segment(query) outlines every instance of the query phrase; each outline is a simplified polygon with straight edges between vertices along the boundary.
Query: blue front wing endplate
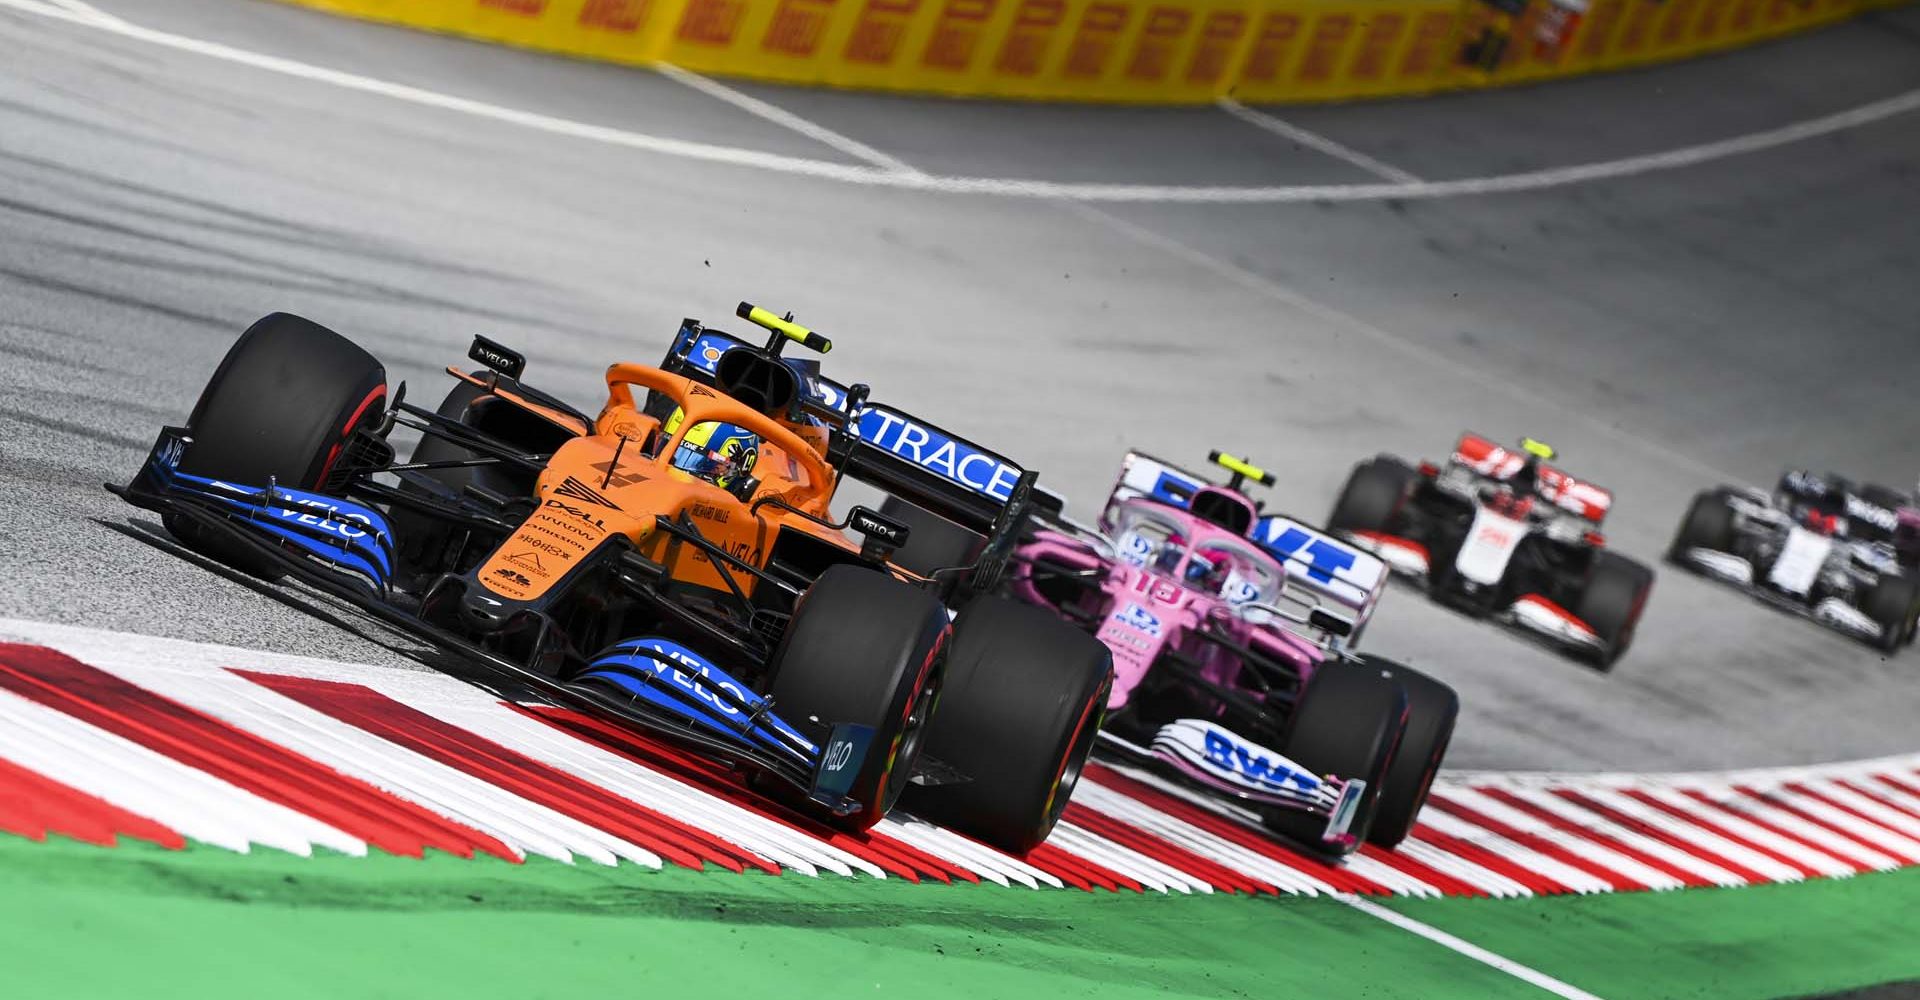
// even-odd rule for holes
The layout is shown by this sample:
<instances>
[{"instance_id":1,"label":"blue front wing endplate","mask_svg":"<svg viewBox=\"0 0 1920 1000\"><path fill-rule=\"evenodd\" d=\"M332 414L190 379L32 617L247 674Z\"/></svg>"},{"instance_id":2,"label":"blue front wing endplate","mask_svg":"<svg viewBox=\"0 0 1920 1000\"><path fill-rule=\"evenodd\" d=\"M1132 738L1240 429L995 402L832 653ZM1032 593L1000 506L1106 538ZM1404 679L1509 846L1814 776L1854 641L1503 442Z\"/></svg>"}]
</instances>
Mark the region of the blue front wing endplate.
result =
<instances>
[{"instance_id":1,"label":"blue front wing endplate","mask_svg":"<svg viewBox=\"0 0 1920 1000\"><path fill-rule=\"evenodd\" d=\"M260 534L267 541L288 543L304 555L384 594L390 585L394 559L391 527L381 512L346 499L269 483L265 485L240 484L181 472L178 466L191 440L176 428L164 428L149 457L142 486L168 496L199 501L237 525Z\"/></svg>"},{"instance_id":2,"label":"blue front wing endplate","mask_svg":"<svg viewBox=\"0 0 1920 1000\"><path fill-rule=\"evenodd\" d=\"M801 764L812 768L819 755L818 747L771 711L769 701L678 642L656 637L627 639L600 654L577 679L594 679L612 684L651 706L671 713L716 734L745 740L760 747L782 752Z\"/></svg>"},{"instance_id":3,"label":"blue front wing endplate","mask_svg":"<svg viewBox=\"0 0 1920 1000\"><path fill-rule=\"evenodd\" d=\"M840 807L871 746L873 728L847 724L833 724L825 751L773 712L773 703L681 643L658 637L642 637L622 641L600 654L573 682L594 681L616 688L651 710L677 717L715 735L773 753L807 770L812 776L811 795L829 806Z\"/></svg>"}]
</instances>

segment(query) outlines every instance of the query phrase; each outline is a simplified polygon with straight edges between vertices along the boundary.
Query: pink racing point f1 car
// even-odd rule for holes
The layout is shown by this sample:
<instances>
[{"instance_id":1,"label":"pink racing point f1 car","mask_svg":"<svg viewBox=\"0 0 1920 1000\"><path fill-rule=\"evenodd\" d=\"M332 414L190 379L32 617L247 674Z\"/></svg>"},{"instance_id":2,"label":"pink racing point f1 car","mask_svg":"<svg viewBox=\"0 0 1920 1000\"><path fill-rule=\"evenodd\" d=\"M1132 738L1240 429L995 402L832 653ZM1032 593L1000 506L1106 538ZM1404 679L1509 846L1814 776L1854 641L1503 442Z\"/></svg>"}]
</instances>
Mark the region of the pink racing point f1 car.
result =
<instances>
[{"instance_id":1,"label":"pink racing point f1 car","mask_svg":"<svg viewBox=\"0 0 1920 1000\"><path fill-rule=\"evenodd\" d=\"M1459 707L1450 687L1396 663L1351 652L1346 642L1371 613L1387 574L1381 561L1289 518L1267 515L1241 491L1247 479L1271 486L1272 475L1217 451L1212 458L1232 475L1224 487L1140 453L1130 453L1096 528L1049 515L1015 553L1004 578L1014 595L1089 629L1113 651L1115 678L1097 753L1131 762L1258 812L1268 828L1317 852L1341 856L1366 842L1390 849L1408 835L1446 750Z\"/></svg>"},{"instance_id":2,"label":"pink racing point f1 car","mask_svg":"<svg viewBox=\"0 0 1920 1000\"><path fill-rule=\"evenodd\" d=\"M1335 503L1327 526L1342 538L1383 557L1396 571L1424 581L1433 599L1467 613L1501 620L1528 631L1606 672L1628 649L1655 578L1651 568L1607 548L1600 529L1612 502L1612 494L1546 463L1555 458L1552 447L1527 438L1518 450L1508 450L1477 434L1461 436L1445 466L1422 461L1417 467L1385 454L1357 465Z\"/></svg>"}]
</instances>

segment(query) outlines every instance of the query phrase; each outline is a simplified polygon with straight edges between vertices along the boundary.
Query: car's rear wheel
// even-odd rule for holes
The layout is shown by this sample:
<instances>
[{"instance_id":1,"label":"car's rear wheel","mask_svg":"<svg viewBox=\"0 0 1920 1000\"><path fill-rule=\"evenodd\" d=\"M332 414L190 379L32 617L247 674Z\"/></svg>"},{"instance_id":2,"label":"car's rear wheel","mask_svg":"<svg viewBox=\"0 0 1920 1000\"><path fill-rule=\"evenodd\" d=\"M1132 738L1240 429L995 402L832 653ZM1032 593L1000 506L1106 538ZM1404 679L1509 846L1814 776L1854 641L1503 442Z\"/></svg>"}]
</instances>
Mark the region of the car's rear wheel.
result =
<instances>
[{"instance_id":1,"label":"car's rear wheel","mask_svg":"<svg viewBox=\"0 0 1920 1000\"><path fill-rule=\"evenodd\" d=\"M1324 843L1325 817L1272 807L1263 813L1264 825L1312 850L1332 854L1345 853L1367 839L1377 815L1380 796L1389 779L1392 762L1407 723L1408 696L1391 669L1364 661L1328 660L1316 668L1302 692L1288 724L1282 752L1294 762L1320 776L1367 782L1347 832L1355 839L1350 846Z\"/></svg>"},{"instance_id":2,"label":"car's rear wheel","mask_svg":"<svg viewBox=\"0 0 1920 1000\"><path fill-rule=\"evenodd\" d=\"M873 727L873 741L847 795L862 807L839 824L859 831L879 821L897 802L924 745L927 728L945 677L950 628L945 609L924 591L872 570L841 564L826 570L801 597L791 622L776 651L770 688L775 712L791 723L810 718L826 724L847 723Z\"/></svg>"},{"instance_id":3,"label":"car's rear wheel","mask_svg":"<svg viewBox=\"0 0 1920 1000\"><path fill-rule=\"evenodd\" d=\"M1442 765L1459 711L1459 698L1450 686L1408 667L1374 659L1372 663L1390 671L1406 693L1408 705L1407 723L1381 791L1366 842L1391 850L1409 835L1426 800L1435 777Z\"/></svg>"},{"instance_id":4,"label":"car's rear wheel","mask_svg":"<svg viewBox=\"0 0 1920 1000\"><path fill-rule=\"evenodd\" d=\"M186 424L191 442L181 458L180 471L262 489L271 480L282 486L308 490L321 489L356 428L375 426L384 416L386 379L383 365L357 344L326 328L293 314L274 313L254 323L230 349L201 394ZM179 516L166 516L166 528L187 547L243 571L272 579L281 575L276 564Z\"/></svg>"},{"instance_id":5,"label":"car's rear wheel","mask_svg":"<svg viewBox=\"0 0 1920 1000\"><path fill-rule=\"evenodd\" d=\"M1687 549L1699 548L1722 552L1730 552L1735 544L1734 512L1720 493L1703 491L1695 495L1680 524L1669 550L1668 559L1679 562Z\"/></svg>"},{"instance_id":6,"label":"car's rear wheel","mask_svg":"<svg viewBox=\"0 0 1920 1000\"><path fill-rule=\"evenodd\" d=\"M1885 576L1880 578L1868 592L1862 602L1862 609L1882 630L1875 644L1882 651L1891 654L1908 641L1915 630L1916 610L1920 608L1920 582L1908 577Z\"/></svg>"},{"instance_id":7,"label":"car's rear wheel","mask_svg":"<svg viewBox=\"0 0 1920 1000\"><path fill-rule=\"evenodd\" d=\"M1100 725L1112 684L1112 654L1099 640L1044 611L997 597L983 596L973 600L957 618L947 686L928 736L927 754L968 778L960 783L911 787L904 804L910 811L1011 853L1024 854L1043 842L1057 822L1077 782Z\"/></svg>"},{"instance_id":8,"label":"car's rear wheel","mask_svg":"<svg viewBox=\"0 0 1920 1000\"><path fill-rule=\"evenodd\" d=\"M1380 456L1361 463L1354 468L1336 501L1328 520L1328 528L1333 531L1359 531L1391 533L1413 484L1418 480L1418 472L1396 458Z\"/></svg>"},{"instance_id":9,"label":"car's rear wheel","mask_svg":"<svg viewBox=\"0 0 1920 1000\"><path fill-rule=\"evenodd\" d=\"M1581 593L1574 612L1599 638L1602 645L1592 655L1593 665L1603 672L1608 671L1629 649L1654 581L1654 572L1640 563L1613 552L1602 550L1593 554L1586 584Z\"/></svg>"}]
</instances>

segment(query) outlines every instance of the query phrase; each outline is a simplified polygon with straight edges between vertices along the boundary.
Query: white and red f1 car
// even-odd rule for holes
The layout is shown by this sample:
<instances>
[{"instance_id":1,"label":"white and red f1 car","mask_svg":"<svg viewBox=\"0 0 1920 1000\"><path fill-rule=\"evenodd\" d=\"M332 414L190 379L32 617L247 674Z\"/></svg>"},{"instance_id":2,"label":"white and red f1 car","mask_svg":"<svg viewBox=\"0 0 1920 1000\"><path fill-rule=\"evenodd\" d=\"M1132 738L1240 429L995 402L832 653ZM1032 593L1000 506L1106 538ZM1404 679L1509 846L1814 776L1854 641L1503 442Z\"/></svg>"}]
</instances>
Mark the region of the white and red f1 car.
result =
<instances>
[{"instance_id":1,"label":"white and red f1 car","mask_svg":"<svg viewBox=\"0 0 1920 1000\"><path fill-rule=\"evenodd\" d=\"M1327 519L1330 531L1383 558L1396 572L1423 581L1435 600L1471 613L1501 619L1541 637L1607 671L1628 648L1655 578L1651 568L1606 548L1600 529L1613 500L1611 493L1545 463L1554 457L1553 448L1529 438L1513 451L1477 434L1463 434L1444 467L1424 460L1417 466L1384 454L1356 466Z\"/></svg>"}]
</instances>

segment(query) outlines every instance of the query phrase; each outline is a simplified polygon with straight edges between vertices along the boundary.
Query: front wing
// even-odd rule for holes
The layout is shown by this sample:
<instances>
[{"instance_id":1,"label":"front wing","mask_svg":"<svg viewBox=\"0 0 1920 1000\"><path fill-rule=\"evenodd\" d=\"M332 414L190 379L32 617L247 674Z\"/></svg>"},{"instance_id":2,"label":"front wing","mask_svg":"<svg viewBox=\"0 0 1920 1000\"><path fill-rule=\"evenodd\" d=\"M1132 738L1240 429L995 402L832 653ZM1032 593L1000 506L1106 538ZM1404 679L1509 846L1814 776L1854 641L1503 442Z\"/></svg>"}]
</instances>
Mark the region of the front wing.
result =
<instances>
[{"instance_id":1,"label":"front wing","mask_svg":"<svg viewBox=\"0 0 1920 1000\"><path fill-rule=\"evenodd\" d=\"M395 628L472 662L496 681L526 688L558 704L622 725L647 730L741 766L780 777L835 815L849 815L861 807L845 795L873 740L870 727L834 724L820 740L811 740L773 713L771 704L709 664L647 647L647 639L622 642L593 660L580 683L563 682L502 657L466 637L424 620L396 599L391 587L394 541L390 524L378 510L338 497L269 484L255 488L180 472L179 463L190 440L182 427L164 427L141 470L125 488L109 484L107 489L134 505L186 523Z\"/></svg>"}]
</instances>

